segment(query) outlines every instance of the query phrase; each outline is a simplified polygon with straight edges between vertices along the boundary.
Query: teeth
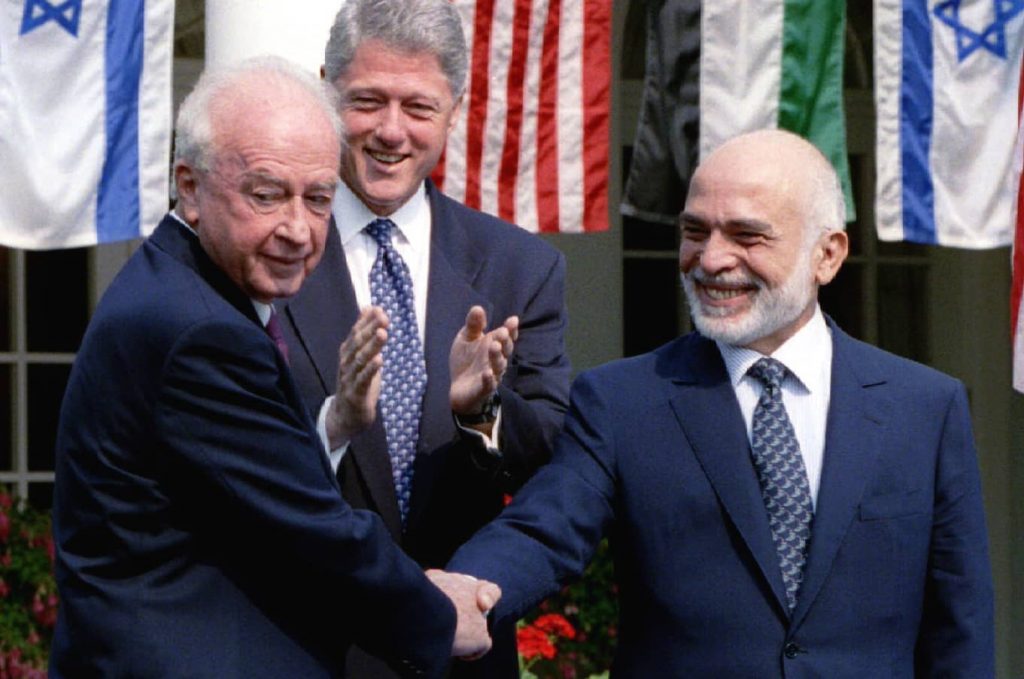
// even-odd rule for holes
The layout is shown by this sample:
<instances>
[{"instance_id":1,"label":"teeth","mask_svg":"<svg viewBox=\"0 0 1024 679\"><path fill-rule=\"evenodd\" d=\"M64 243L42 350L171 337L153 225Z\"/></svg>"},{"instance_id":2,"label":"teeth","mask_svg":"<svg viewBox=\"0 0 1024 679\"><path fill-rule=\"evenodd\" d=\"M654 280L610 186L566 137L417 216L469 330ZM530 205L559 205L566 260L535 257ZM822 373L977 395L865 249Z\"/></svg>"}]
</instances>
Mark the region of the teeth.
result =
<instances>
[{"instance_id":1,"label":"teeth","mask_svg":"<svg viewBox=\"0 0 1024 679\"><path fill-rule=\"evenodd\" d=\"M708 297L714 300L728 300L745 294L745 291L740 289L726 289L705 287L704 290Z\"/></svg>"},{"instance_id":2,"label":"teeth","mask_svg":"<svg viewBox=\"0 0 1024 679\"><path fill-rule=\"evenodd\" d=\"M389 163L395 163L402 159L402 156L397 154L390 154L371 151L368 151L369 155L380 162Z\"/></svg>"}]
</instances>

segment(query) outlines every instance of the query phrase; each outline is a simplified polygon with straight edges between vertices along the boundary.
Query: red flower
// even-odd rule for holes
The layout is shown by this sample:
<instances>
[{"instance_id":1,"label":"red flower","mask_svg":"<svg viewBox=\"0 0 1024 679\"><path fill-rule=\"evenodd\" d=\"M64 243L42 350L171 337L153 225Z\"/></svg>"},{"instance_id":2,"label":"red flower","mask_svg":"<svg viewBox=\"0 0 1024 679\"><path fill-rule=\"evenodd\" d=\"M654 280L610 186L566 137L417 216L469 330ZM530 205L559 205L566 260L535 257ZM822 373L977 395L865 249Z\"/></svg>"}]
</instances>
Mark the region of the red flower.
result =
<instances>
[{"instance_id":1,"label":"red flower","mask_svg":"<svg viewBox=\"0 0 1024 679\"><path fill-rule=\"evenodd\" d=\"M539 656L548 659L554 658L556 651L555 647L549 638L547 633L532 625L527 625L517 629L517 639L519 650L519 654L523 656L526 660L530 660Z\"/></svg>"},{"instance_id":2,"label":"red flower","mask_svg":"<svg viewBox=\"0 0 1024 679\"><path fill-rule=\"evenodd\" d=\"M514 497L510 494L507 493L503 495L503 506L508 506L511 502L513 498Z\"/></svg>"},{"instance_id":3,"label":"red flower","mask_svg":"<svg viewBox=\"0 0 1024 679\"><path fill-rule=\"evenodd\" d=\"M552 613L543 615L537 618L533 624L539 629L550 634L568 639L574 639L576 635L576 631L568 621L561 615Z\"/></svg>"},{"instance_id":4,"label":"red flower","mask_svg":"<svg viewBox=\"0 0 1024 679\"><path fill-rule=\"evenodd\" d=\"M5 511L0 510L0 541L6 542L9 536L10 528L10 518Z\"/></svg>"},{"instance_id":5,"label":"red flower","mask_svg":"<svg viewBox=\"0 0 1024 679\"><path fill-rule=\"evenodd\" d=\"M10 589L7 583L2 579L0 579L0 598L5 598L9 595Z\"/></svg>"},{"instance_id":6,"label":"red flower","mask_svg":"<svg viewBox=\"0 0 1024 679\"><path fill-rule=\"evenodd\" d=\"M0 506L4 509L10 509L13 504L12 496L5 492L1 492L0 495Z\"/></svg>"}]
</instances>

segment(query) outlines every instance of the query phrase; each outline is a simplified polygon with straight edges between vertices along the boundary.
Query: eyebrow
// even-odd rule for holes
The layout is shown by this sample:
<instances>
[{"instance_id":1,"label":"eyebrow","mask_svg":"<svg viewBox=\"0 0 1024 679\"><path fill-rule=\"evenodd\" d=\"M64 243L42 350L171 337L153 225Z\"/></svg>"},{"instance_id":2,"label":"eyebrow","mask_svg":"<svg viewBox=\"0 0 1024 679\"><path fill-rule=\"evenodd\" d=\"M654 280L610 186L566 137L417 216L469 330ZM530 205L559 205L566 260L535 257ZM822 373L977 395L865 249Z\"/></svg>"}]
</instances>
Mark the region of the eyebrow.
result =
<instances>
[{"instance_id":1,"label":"eyebrow","mask_svg":"<svg viewBox=\"0 0 1024 679\"><path fill-rule=\"evenodd\" d=\"M725 223L725 227L768 233L774 230L770 223L754 218L735 218L729 220ZM708 220L689 212L682 212L679 218L680 227L689 225L698 226L709 226Z\"/></svg>"}]
</instances>

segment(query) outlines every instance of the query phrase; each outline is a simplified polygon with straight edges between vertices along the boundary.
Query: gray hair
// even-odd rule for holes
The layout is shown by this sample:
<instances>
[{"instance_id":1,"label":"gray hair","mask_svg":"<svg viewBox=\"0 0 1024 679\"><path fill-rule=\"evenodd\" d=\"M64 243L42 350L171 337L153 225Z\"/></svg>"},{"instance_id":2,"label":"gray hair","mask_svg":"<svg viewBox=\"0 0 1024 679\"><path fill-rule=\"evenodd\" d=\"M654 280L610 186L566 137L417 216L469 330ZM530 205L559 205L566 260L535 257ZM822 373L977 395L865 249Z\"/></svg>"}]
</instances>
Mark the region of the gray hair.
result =
<instances>
[{"instance_id":1,"label":"gray hair","mask_svg":"<svg viewBox=\"0 0 1024 679\"><path fill-rule=\"evenodd\" d=\"M324 74L328 82L335 83L348 69L360 44L368 40L379 40L392 49L407 53L429 53L435 55L448 82L453 99L458 99L464 92L468 67L468 53L458 11L449 0L346 0L335 18L325 50Z\"/></svg>"},{"instance_id":2,"label":"gray hair","mask_svg":"<svg viewBox=\"0 0 1024 679\"><path fill-rule=\"evenodd\" d=\"M814 172L814 178L809 199L809 210L806 238L811 243L816 242L818 238L830 232L846 230L846 203L843 188L837 172L827 157L814 146L820 161L820 169Z\"/></svg>"},{"instance_id":3,"label":"gray hair","mask_svg":"<svg viewBox=\"0 0 1024 679\"><path fill-rule=\"evenodd\" d=\"M230 89L256 83L266 83L283 87L290 85L308 93L310 100L320 105L328 119L340 144L342 139L342 123L338 113L339 99L337 92L311 73L290 61L278 56L265 55L250 58L226 67L204 71L195 86L182 103L177 116L175 138L175 163L182 162L201 171L210 170L214 156L213 133L210 114L213 104Z\"/></svg>"}]
</instances>

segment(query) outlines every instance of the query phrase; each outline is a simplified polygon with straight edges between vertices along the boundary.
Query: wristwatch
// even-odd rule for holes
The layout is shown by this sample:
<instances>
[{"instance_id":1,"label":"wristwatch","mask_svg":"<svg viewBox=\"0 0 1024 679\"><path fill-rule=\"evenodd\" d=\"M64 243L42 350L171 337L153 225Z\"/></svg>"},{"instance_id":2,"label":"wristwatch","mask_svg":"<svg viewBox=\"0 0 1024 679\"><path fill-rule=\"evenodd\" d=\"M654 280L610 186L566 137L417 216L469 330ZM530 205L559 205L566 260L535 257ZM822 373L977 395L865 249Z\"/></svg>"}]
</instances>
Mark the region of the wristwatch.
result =
<instances>
[{"instance_id":1,"label":"wristwatch","mask_svg":"<svg viewBox=\"0 0 1024 679\"><path fill-rule=\"evenodd\" d=\"M496 390L484 402L480 413L472 414L458 414L457 417L460 424L469 425L489 424L495 422L501 403L500 395Z\"/></svg>"}]
</instances>

